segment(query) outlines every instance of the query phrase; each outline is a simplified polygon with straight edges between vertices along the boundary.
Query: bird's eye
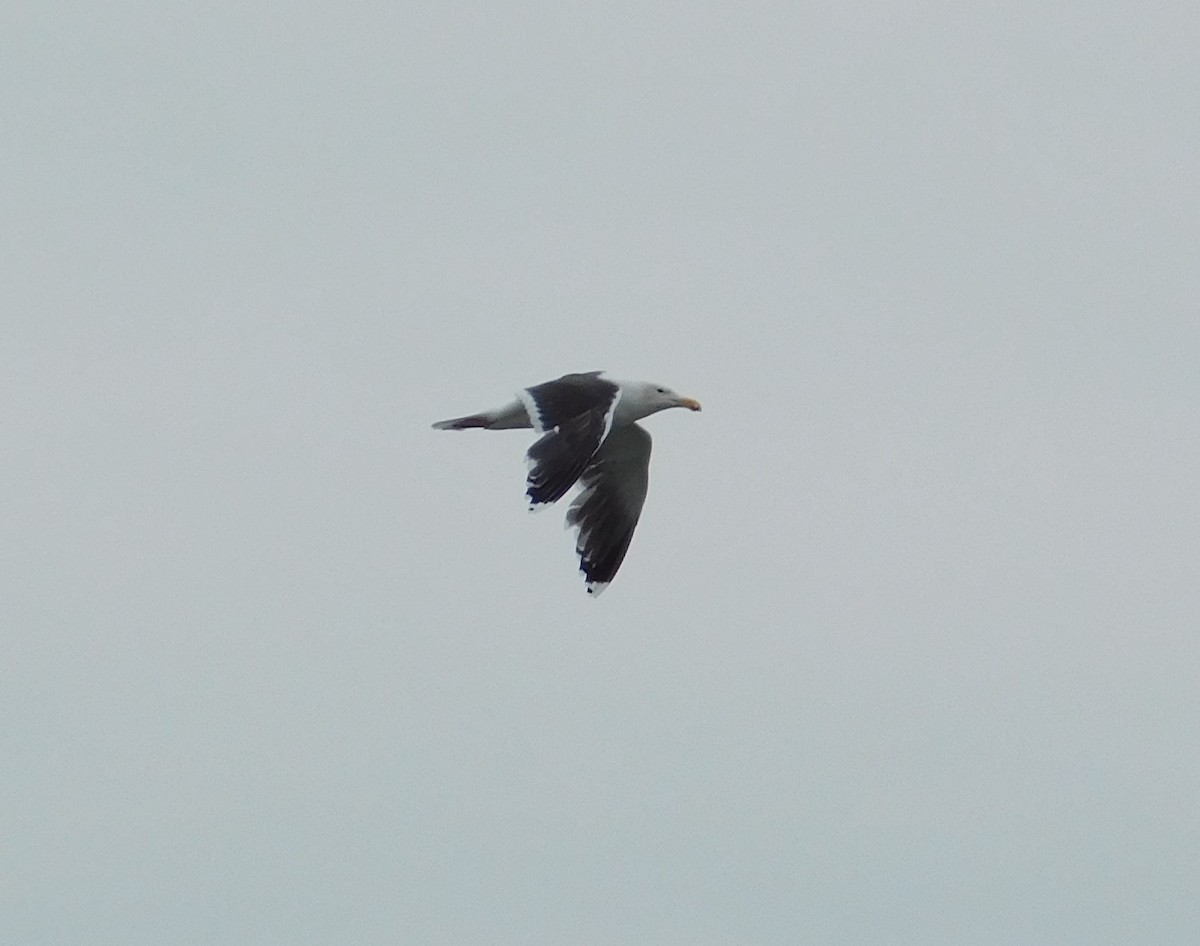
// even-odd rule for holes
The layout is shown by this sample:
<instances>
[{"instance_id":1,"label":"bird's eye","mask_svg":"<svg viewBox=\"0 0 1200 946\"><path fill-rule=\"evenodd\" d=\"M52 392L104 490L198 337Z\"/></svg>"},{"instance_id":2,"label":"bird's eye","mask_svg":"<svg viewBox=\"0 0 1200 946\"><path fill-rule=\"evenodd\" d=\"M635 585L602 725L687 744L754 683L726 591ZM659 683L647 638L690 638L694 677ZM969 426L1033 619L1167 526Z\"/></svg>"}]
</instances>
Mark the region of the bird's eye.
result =
<instances>
[{"instance_id":1,"label":"bird's eye","mask_svg":"<svg viewBox=\"0 0 1200 946\"><path fill-rule=\"evenodd\" d=\"M663 394L661 393L665 393L665 389L660 387L656 389L658 393Z\"/></svg>"}]
</instances>

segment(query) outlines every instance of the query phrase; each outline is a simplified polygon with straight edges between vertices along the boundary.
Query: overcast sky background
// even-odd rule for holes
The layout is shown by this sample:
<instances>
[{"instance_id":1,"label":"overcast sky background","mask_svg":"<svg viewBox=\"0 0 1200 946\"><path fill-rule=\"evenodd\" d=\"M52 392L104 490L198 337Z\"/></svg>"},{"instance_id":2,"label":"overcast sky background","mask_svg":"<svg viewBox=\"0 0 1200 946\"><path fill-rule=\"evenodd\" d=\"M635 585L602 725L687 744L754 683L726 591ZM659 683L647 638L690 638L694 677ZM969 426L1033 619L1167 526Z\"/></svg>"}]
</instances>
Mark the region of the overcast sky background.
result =
<instances>
[{"instance_id":1,"label":"overcast sky background","mask_svg":"<svg viewBox=\"0 0 1200 946\"><path fill-rule=\"evenodd\" d=\"M1193 3L639 3L11 3L0 11L1 336L0 355L0 941L27 946L165 944L1193 944L1200 941L1200 375L1200 23ZM434 433L430 421L502 404L518 387L589 368L663 382L704 402L705 412L656 415L650 498L623 573L600 600L588 599L558 510L529 517L522 496L527 433Z\"/></svg>"}]
</instances>

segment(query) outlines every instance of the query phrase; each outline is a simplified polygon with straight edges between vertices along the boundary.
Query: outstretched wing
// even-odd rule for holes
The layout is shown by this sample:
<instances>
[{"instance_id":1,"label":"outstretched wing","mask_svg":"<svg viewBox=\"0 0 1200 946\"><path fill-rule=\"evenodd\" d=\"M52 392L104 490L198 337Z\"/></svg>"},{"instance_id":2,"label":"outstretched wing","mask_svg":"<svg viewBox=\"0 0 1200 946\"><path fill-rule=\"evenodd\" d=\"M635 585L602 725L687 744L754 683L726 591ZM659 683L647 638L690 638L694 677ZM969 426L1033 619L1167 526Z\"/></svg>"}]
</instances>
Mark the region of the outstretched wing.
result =
<instances>
[{"instance_id":1,"label":"outstretched wing","mask_svg":"<svg viewBox=\"0 0 1200 946\"><path fill-rule=\"evenodd\" d=\"M584 489L572 503L566 518L567 526L577 528L577 551L589 594L599 594L614 578L628 550L646 497L648 486L648 469L652 442L649 433L635 423L612 431L580 476Z\"/></svg>"},{"instance_id":2,"label":"outstretched wing","mask_svg":"<svg viewBox=\"0 0 1200 946\"><path fill-rule=\"evenodd\" d=\"M609 434L620 392L616 384L600 377L600 371L586 374L567 375L557 380L526 389L520 395L533 426L544 435L528 450L527 494L532 508L555 502L563 496L578 479Z\"/></svg>"}]
</instances>

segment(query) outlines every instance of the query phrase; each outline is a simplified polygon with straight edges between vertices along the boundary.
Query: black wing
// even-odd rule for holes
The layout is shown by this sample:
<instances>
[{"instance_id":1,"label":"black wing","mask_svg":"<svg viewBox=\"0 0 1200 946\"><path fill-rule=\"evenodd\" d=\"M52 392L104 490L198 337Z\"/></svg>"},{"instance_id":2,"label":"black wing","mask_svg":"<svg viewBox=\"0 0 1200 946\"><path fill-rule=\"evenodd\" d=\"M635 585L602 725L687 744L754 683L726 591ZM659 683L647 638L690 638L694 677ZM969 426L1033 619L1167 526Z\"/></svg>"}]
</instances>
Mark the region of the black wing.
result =
<instances>
[{"instance_id":1,"label":"black wing","mask_svg":"<svg viewBox=\"0 0 1200 946\"><path fill-rule=\"evenodd\" d=\"M531 506L553 503L562 498L579 478L600 447L608 432L609 420L606 414L599 411L592 411L566 421L545 434L531 446L526 455L528 466L527 493Z\"/></svg>"},{"instance_id":2,"label":"black wing","mask_svg":"<svg viewBox=\"0 0 1200 946\"><path fill-rule=\"evenodd\" d=\"M527 495L532 507L555 502L563 497L583 472L608 435L619 396L619 386L599 377L600 371L586 374L567 375L557 380L529 388L522 392L531 421L543 435L528 451Z\"/></svg>"},{"instance_id":3,"label":"black wing","mask_svg":"<svg viewBox=\"0 0 1200 946\"><path fill-rule=\"evenodd\" d=\"M558 379L531 387L522 392L533 426L540 431L548 431L578 416L598 410L607 411L615 402L619 389L617 384L601 377L602 371L563 375Z\"/></svg>"},{"instance_id":4,"label":"black wing","mask_svg":"<svg viewBox=\"0 0 1200 946\"><path fill-rule=\"evenodd\" d=\"M628 550L646 497L648 486L648 468L652 442L649 433L635 423L613 430L582 474L583 490L573 502L567 514L567 525L577 527L577 551L589 594L599 594L615 576Z\"/></svg>"}]
</instances>

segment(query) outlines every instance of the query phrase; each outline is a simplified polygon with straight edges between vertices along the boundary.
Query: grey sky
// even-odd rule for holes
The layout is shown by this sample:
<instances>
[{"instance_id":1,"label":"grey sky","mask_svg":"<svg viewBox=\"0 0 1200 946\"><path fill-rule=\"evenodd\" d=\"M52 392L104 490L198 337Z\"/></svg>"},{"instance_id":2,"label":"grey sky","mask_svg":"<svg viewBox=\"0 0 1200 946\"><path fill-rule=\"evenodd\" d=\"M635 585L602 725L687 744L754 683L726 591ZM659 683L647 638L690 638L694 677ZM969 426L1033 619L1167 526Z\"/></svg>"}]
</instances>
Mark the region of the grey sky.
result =
<instances>
[{"instance_id":1,"label":"grey sky","mask_svg":"<svg viewBox=\"0 0 1200 946\"><path fill-rule=\"evenodd\" d=\"M1197 353L1200 349L1200 22L1191 3L672 4L23 3L0 11L3 344L0 348L0 718L0 941L17 944L1053 944L1200 943L1200 529ZM524 434L437 434L429 421L500 404L522 385L590 368L660 381L703 401L705 413L654 416L650 499L623 572L600 601L587 599L557 510L530 518L522 500Z\"/></svg>"}]
</instances>

